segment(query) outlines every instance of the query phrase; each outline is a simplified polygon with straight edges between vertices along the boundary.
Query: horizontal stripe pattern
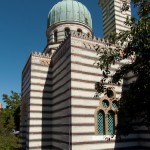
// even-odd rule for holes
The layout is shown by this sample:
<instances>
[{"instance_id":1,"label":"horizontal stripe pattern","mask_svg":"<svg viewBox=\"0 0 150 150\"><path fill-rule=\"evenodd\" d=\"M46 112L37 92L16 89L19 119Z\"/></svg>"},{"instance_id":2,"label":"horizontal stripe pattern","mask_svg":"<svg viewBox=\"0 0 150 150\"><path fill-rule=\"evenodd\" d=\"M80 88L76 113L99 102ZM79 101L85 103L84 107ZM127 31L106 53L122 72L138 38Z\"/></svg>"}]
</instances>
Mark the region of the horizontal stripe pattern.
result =
<instances>
[{"instance_id":1,"label":"horizontal stripe pattern","mask_svg":"<svg viewBox=\"0 0 150 150\"><path fill-rule=\"evenodd\" d=\"M137 146L137 142L136 133L134 133L133 137L119 141L111 140L112 141L99 140L95 133L95 125L94 114L96 109L99 105L100 98L95 98L94 95L95 91L94 87L96 81L97 83L102 77L100 70L94 67L92 63L96 60L96 52L90 49L82 48L75 46L70 47L69 40L60 47L54 55L52 59L52 66L45 66L34 64L32 64L31 75L27 82L24 86L24 92L29 90L30 94L28 97L30 101L27 106L30 108L27 115L31 117L27 119L27 124L22 123L20 128L25 129L21 131L22 137L27 137L27 142L30 146L29 149L37 149L43 147L49 149L51 146L55 149L70 149L77 150L81 149L84 150L96 149L101 146L108 150L114 147L115 143L120 144L119 147L125 147L128 143L130 147ZM118 86L114 85L118 96L121 94L122 85ZM111 70L114 71L122 63L118 63L115 67L114 65ZM29 83L30 77L32 82ZM150 140L144 141L146 142Z\"/></svg>"}]
</instances>

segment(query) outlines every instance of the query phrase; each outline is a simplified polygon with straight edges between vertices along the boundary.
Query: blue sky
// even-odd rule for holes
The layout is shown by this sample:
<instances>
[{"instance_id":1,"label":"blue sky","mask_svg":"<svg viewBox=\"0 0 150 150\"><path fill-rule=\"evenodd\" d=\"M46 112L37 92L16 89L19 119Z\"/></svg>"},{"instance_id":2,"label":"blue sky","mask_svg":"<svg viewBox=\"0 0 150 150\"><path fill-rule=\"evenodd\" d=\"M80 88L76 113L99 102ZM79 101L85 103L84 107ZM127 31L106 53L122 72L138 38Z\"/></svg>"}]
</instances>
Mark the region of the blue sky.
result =
<instances>
[{"instance_id":1,"label":"blue sky","mask_svg":"<svg viewBox=\"0 0 150 150\"><path fill-rule=\"evenodd\" d=\"M21 76L22 70L29 56L32 51L43 51L46 45L46 37L45 32L46 34L47 16L49 11L53 6L53 5L62 0L0 0L0 103L2 103L2 93L10 94L11 89L16 92L21 92ZM98 37L103 37L102 28L102 22L101 11L98 5L98 0L78 0L81 2L88 8L91 13L93 21L93 28L94 34ZM5 107L5 104L2 105Z\"/></svg>"}]
</instances>

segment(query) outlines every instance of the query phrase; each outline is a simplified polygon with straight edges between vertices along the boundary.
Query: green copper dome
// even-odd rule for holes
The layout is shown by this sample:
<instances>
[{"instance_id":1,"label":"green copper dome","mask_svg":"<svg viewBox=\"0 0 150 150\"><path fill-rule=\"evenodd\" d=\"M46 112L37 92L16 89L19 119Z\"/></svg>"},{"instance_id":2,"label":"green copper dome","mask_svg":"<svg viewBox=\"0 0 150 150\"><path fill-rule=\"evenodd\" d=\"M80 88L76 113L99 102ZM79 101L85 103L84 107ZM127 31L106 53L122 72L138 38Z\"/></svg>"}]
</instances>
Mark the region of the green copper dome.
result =
<instances>
[{"instance_id":1,"label":"green copper dome","mask_svg":"<svg viewBox=\"0 0 150 150\"><path fill-rule=\"evenodd\" d=\"M50 11L48 15L48 27L56 23L65 22L78 22L86 25L90 27L91 29L92 27L92 20L91 15L87 8L81 3L77 1L73 0L64 0L60 2L59 2L55 5L53 7Z\"/></svg>"}]
</instances>

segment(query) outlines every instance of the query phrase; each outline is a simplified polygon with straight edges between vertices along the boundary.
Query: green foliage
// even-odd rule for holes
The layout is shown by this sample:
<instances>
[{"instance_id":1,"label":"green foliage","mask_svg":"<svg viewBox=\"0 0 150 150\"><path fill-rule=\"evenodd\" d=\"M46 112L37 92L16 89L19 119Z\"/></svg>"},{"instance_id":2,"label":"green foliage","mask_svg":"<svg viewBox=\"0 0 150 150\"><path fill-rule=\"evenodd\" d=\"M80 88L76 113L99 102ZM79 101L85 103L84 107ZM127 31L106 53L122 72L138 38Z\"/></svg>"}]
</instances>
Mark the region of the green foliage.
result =
<instances>
[{"instance_id":1,"label":"green foliage","mask_svg":"<svg viewBox=\"0 0 150 150\"><path fill-rule=\"evenodd\" d=\"M11 127L12 129L13 121L12 123L11 120L9 125L8 123L8 130L5 126L4 128L5 125L4 125L0 122L0 149L3 150L14 150L14 148L19 148L20 146L20 142L18 137L13 134L10 130ZM1 122L1 119L3 116L0 112L0 120ZM10 124L10 127L9 126Z\"/></svg>"},{"instance_id":2,"label":"green foliage","mask_svg":"<svg viewBox=\"0 0 150 150\"><path fill-rule=\"evenodd\" d=\"M123 31L118 34L111 34L109 40L109 44L104 48L97 48L97 52L99 55L99 60L97 64L102 71L103 69L103 74L104 78L100 82L96 84L96 89L98 94L105 93L107 88L105 87L108 83L113 85L116 84L120 84L122 79L128 83L125 87L122 93L122 96L120 100L120 106L119 115L122 116L118 126L118 131L124 134L129 132L136 126L140 125L144 125L150 128L150 96L149 92L150 86L150 2L146 0L132 0L134 6L138 8L138 13L139 19L133 18L127 18L125 24L129 26L132 29L129 31ZM113 76L111 76L111 66L123 60L130 60L130 63L122 64L121 67L116 70ZM126 2L123 8L123 11L128 9ZM130 83L129 78L137 78ZM110 76L111 80L108 80Z\"/></svg>"},{"instance_id":3,"label":"green foliage","mask_svg":"<svg viewBox=\"0 0 150 150\"><path fill-rule=\"evenodd\" d=\"M11 91L11 96L6 95L8 94L3 94L3 101L6 103L6 107L10 109L14 110L19 107L17 106L20 106L20 102L21 98L20 94L19 94L15 92Z\"/></svg>"},{"instance_id":4,"label":"green foliage","mask_svg":"<svg viewBox=\"0 0 150 150\"><path fill-rule=\"evenodd\" d=\"M19 137L13 134L12 130L14 129L18 130L19 129L20 111L21 98L20 94L17 93L12 91L11 94L11 96L9 96L6 94L3 95L3 100L6 104L6 108L5 108L1 111L0 112L0 149L3 150L14 150L14 148L19 148L20 146Z\"/></svg>"},{"instance_id":5,"label":"green foliage","mask_svg":"<svg viewBox=\"0 0 150 150\"><path fill-rule=\"evenodd\" d=\"M13 117L14 121L14 125L16 130L20 129L19 128L20 118L20 111L21 99L21 95L15 92L11 91L11 95L9 97L7 94L3 94L3 100L6 104L6 109L3 110L5 114L6 120L6 124L8 124L8 120L12 119Z\"/></svg>"}]
</instances>

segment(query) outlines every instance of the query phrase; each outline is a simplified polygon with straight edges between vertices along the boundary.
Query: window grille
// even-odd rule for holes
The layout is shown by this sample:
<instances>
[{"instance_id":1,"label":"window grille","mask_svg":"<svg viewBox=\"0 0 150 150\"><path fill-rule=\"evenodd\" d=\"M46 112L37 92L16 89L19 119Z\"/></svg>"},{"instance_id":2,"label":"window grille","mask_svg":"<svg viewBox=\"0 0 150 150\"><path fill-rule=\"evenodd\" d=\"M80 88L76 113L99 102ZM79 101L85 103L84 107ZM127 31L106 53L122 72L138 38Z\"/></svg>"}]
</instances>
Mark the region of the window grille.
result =
<instances>
[{"instance_id":1,"label":"window grille","mask_svg":"<svg viewBox=\"0 0 150 150\"><path fill-rule=\"evenodd\" d=\"M56 30L54 33L54 42L57 42L57 38L58 34Z\"/></svg>"},{"instance_id":2,"label":"window grille","mask_svg":"<svg viewBox=\"0 0 150 150\"><path fill-rule=\"evenodd\" d=\"M101 111L99 111L97 117L98 120L97 125L98 134L100 135L104 135L105 133L105 126L104 113Z\"/></svg>"},{"instance_id":3,"label":"window grille","mask_svg":"<svg viewBox=\"0 0 150 150\"><path fill-rule=\"evenodd\" d=\"M102 103L104 108L108 108L109 107L109 103L108 100L103 100L103 102Z\"/></svg>"},{"instance_id":4,"label":"window grille","mask_svg":"<svg viewBox=\"0 0 150 150\"><path fill-rule=\"evenodd\" d=\"M108 115L108 134L114 134L114 113L113 112L109 112Z\"/></svg>"},{"instance_id":5,"label":"window grille","mask_svg":"<svg viewBox=\"0 0 150 150\"><path fill-rule=\"evenodd\" d=\"M112 107L115 109L117 109L118 108L117 101L113 101L112 103Z\"/></svg>"}]
</instances>

